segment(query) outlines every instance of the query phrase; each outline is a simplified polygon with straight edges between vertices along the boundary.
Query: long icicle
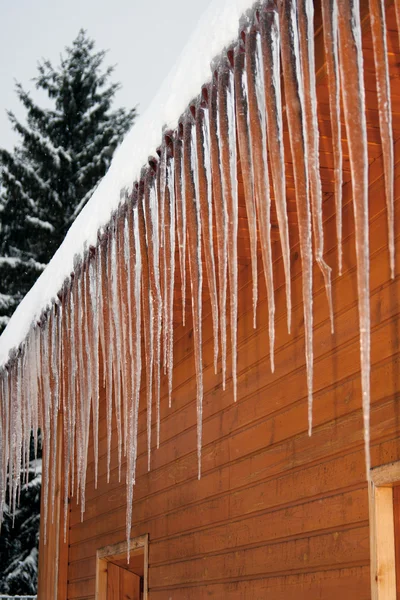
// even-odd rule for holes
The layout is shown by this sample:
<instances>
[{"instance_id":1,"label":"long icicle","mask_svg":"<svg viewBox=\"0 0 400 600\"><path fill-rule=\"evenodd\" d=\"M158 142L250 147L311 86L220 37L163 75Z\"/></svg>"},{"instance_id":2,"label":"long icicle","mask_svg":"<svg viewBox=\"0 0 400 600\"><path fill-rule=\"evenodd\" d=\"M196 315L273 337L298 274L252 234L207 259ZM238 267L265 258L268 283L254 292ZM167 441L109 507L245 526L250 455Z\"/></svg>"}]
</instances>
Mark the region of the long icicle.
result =
<instances>
[{"instance_id":1,"label":"long icicle","mask_svg":"<svg viewBox=\"0 0 400 600\"><path fill-rule=\"evenodd\" d=\"M208 109L204 101L200 99L196 102L196 107L192 105L195 120L196 138L197 170L196 192L198 196L200 205L200 214L203 233L202 237L209 293L210 297L213 328L214 344L214 370L217 374L218 346L218 297L215 264L213 236L213 213L212 190L211 164L210 147L210 133Z\"/></svg>"},{"instance_id":2,"label":"long icicle","mask_svg":"<svg viewBox=\"0 0 400 600\"><path fill-rule=\"evenodd\" d=\"M155 184L157 165L156 159L150 158L149 161L150 166L147 170L145 179L144 194L144 206L146 229L150 285L153 304L153 341L154 363L153 367L156 403L157 432L160 430L160 421L161 417L160 406L161 338L162 308L162 302L160 284L159 253L159 238L158 215L157 197ZM150 468L151 427L150 426L148 442L148 468ZM151 420L151 411L149 417Z\"/></svg>"},{"instance_id":3,"label":"long icicle","mask_svg":"<svg viewBox=\"0 0 400 600\"><path fill-rule=\"evenodd\" d=\"M167 369L169 407L171 407L172 395L173 369L173 345L174 333L173 312L175 272L175 240L176 218L175 209L176 205L175 194L175 172L173 148L173 133L169 131L165 133L164 137L166 169L165 178L165 234L164 238L165 248L166 294L164 299L165 305L164 319Z\"/></svg>"},{"instance_id":4,"label":"long icicle","mask_svg":"<svg viewBox=\"0 0 400 600\"><path fill-rule=\"evenodd\" d=\"M280 51L281 38L280 34L279 17L275 2L273 0L269 0L260 12L259 16L264 73L264 93L266 108L266 123L270 163L281 245L286 288L287 326L290 334L291 326L291 282L289 233L285 185L286 179L285 174L282 107L281 86Z\"/></svg>"},{"instance_id":5,"label":"long icicle","mask_svg":"<svg viewBox=\"0 0 400 600\"><path fill-rule=\"evenodd\" d=\"M324 240L322 206L322 187L320 173L319 150L319 133L317 113L316 80L315 74L314 23L314 9L313 0L298 0L298 21L300 56L301 72L303 81L305 125L305 136L307 148L307 165L310 190L311 194L312 220L314 236L316 261L323 275L328 303L331 326L331 332L334 332L334 322L332 298L331 269L324 259Z\"/></svg>"},{"instance_id":6,"label":"long icicle","mask_svg":"<svg viewBox=\"0 0 400 600\"><path fill-rule=\"evenodd\" d=\"M392 122L392 112L387 42L386 37L387 33L386 29L385 6L384 0L369 0L371 26L374 54L379 116L380 129L383 153L388 229L389 252L391 277L395 278L395 253L394 230L394 156Z\"/></svg>"},{"instance_id":7,"label":"long icicle","mask_svg":"<svg viewBox=\"0 0 400 600\"><path fill-rule=\"evenodd\" d=\"M238 225L238 199L237 176L236 141L235 99L234 76L228 55L220 65L218 79L218 108L217 117L222 177L222 189L226 211L227 221L226 225L228 240L228 271L230 290L230 316L231 350L233 393L234 401L237 402L237 327L238 305L238 268L237 247Z\"/></svg>"},{"instance_id":8,"label":"long icicle","mask_svg":"<svg viewBox=\"0 0 400 600\"><path fill-rule=\"evenodd\" d=\"M192 300L192 308L195 366L196 370L197 392L197 449L198 477L200 480L201 472L202 430L203 390L202 343L202 269L201 246L201 226L199 200L196 196L194 183L196 158L192 155L195 148L192 138L194 128L191 115L187 114L184 124L183 135L184 157L185 201L186 205L187 227Z\"/></svg>"},{"instance_id":9,"label":"long icicle","mask_svg":"<svg viewBox=\"0 0 400 600\"><path fill-rule=\"evenodd\" d=\"M124 455L125 457L127 452L128 436L127 424L128 416L128 405L131 400L130 381L129 373L130 359L129 335L128 306L128 301L127 280L128 282L125 247L126 246L125 237L125 222L127 205L124 204L119 207L117 222L117 263L116 267L118 271L118 300L120 312L121 362L122 418L123 441Z\"/></svg>"},{"instance_id":10,"label":"long icicle","mask_svg":"<svg viewBox=\"0 0 400 600\"><path fill-rule=\"evenodd\" d=\"M176 216L177 224L177 233L179 253L180 271L181 278L182 314L182 320L183 326L185 326L186 304L186 215L186 207L184 197L184 190L183 159L183 144L182 140L183 134L183 126L180 122L174 141L174 155L175 177Z\"/></svg>"},{"instance_id":11,"label":"long icicle","mask_svg":"<svg viewBox=\"0 0 400 600\"><path fill-rule=\"evenodd\" d=\"M308 403L308 430L310 436L312 431L313 357L312 262L311 217L310 211L307 166L308 156L304 128L304 93L301 81L299 46L297 32L297 13L295 0L280 0L279 10L281 37L282 64L285 88L285 97L294 174L299 232L299 238L302 270L303 303L305 338L305 348L307 375Z\"/></svg>"},{"instance_id":12,"label":"long icicle","mask_svg":"<svg viewBox=\"0 0 400 600\"><path fill-rule=\"evenodd\" d=\"M150 466L151 432L152 398L154 352L153 315L153 300L150 282L148 247L146 236L146 227L144 213L144 180L145 174L143 173L138 188L134 192L134 203L137 195L138 219L138 224L142 262L142 290L143 322L145 353L146 376L147 396L147 440L148 462L148 470ZM159 445L159 424L157 420L157 448Z\"/></svg>"},{"instance_id":13,"label":"long icicle","mask_svg":"<svg viewBox=\"0 0 400 600\"><path fill-rule=\"evenodd\" d=\"M226 317L227 305L227 262L228 244L227 221L227 212L225 196L222 192L222 184L221 161L219 142L220 134L219 129L218 106L218 71L214 70L213 79L209 87L204 87L202 94L209 107L210 135L210 147L214 202L217 243L218 269L219 299L219 318L221 341L222 385L225 391L226 379L227 343L227 322Z\"/></svg>"},{"instance_id":14,"label":"long icicle","mask_svg":"<svg viewBox=\"0 0 400 600\"><path fill-rule=\"evenodd\" d=\"M99 317L100 319L98 300L99 296L97 288L98 283L97 276L97 269L95 249L91 247L88 267L89 287L89 328L91 364L91 387L92 409L93 435L94 460L95 472L95 489L97 489L99 444L98 440L99 432Z\"/></svg>"},{"instance_id":15,"label":"long icicle","mask_svg":"<svg viewBox=\"0 0 400 600\"><path fill-rule=\"evenodd\" d=\"M330 118L334 163L335 197L336 226L338 250L338 264L339 276L342 272L342 195L343 175L342 166L343 160L342 155L341 132L340 83L338 45L338 13L337 0L321 0L325 52L329 94Z\"/></svg>"},{"instance_id":16,"label":"long icicle","mask_svg":"<svg viewBox=\"0 0 400 600\"><path fill-rule=\"evenodd\" d=\"M114 400L117 430L118 459L119 481L121 478L122 454L122 444L123 440L122 429L122 361L123 357L122 344L122 333L119 295L120 291L119 286L118 259L118 226L117 213L114 213L111 220L110 254L109 258L110 264L110 269L109 274L110 280L111 313L110 315L113 332L113 374L115 382L115 395Z\"/></svg>"},{"instance_id":17,"label":"long icicle","mask_svg":"<svg viewBox=\"0 0 400 600\"><path fill-rule=\"evenodd\" d=\"M234 63L236 98L236 111L238 142L246 208L248 226L250 242L250 247L252 278L253 316L253 327L256 328L256 315L258 296L257 246L257 221L254 188L254 181L252 167L253 160L252 153L252 147L250 137L249 104L247 79L245 65L245 48L242 38L235 48Z\"/></svg>"},{"instance_id":18,"label":"long icicle","mask_svg":"<svg viewBox=\"0 0 400 600\"><path fill-rule=\"evenodd\" d=\"M340 71L343 96L344 114L349 148L354 211L357 266L358 307L359 311L361 374L366 470L367 480L370 476L370 314L369 291L369 237L368 214L368 156L365 105L365 93L363 81L363 67L360 14L358 0L338 0L339 20Z\"/></svg>"},{"instance_id":19,"label":"long icicle","mask_svg":"<svg viewBox=\"0 0 400 600\"><path fill-rule=\"evenodd\" d=\"M255 183L256 201L260 240L267 294L269 325L270 364L272 373L274 370L274 351L275 329L274 318L275 310L272 258L270 211L271 206L267 157L267 144L266 109L264 78L264 68L262 60L261 41L258 29L253 27L246 36L245 46L246 50L246 67L249 96L250 129L253 152L253 170Z\"/></svg>"}]
</instances>

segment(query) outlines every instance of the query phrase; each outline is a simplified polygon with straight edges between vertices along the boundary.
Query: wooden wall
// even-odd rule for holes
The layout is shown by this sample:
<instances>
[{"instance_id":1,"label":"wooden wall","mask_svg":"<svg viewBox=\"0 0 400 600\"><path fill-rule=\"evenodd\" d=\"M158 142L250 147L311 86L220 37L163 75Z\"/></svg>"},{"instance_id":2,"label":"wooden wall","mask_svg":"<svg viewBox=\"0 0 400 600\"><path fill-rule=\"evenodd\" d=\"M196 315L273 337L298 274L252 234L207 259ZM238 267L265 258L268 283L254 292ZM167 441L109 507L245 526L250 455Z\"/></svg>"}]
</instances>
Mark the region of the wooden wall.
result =
<instances>
[{"instance_id":1,"label":"wooden wall","mask_svg":"<svg viewBox=\"0 0 400 600\"><path fill-rule=\"evenodd\" d=\"M195 382L191 323L176 327L174 387L172 409L168 408L166 380L162 387L161 449L153 451L151 472L147 472L144 393L140 418L140 445L137 483L134 494L132 537L149 533L149 587L151 600L199 600L207 598L297 600L370 599L369 560L368 494L365 476L359 365L359 337L351 189L347 145L344 140L344 273L338 278L329 115L326 82L322 74L319 78L322 177L324 186L325 256L332 268L336 332L331 336L326 297L320 272L314 267L314 428L312 438L307 435L307 401L300 261L295 222L291 213L293 327L290 337L287 332L283 272L279 242L275 242L276 328L275 375L269 369L265 288L261 278L257 329L253 329L250 273L243 200L241 196L240 288L238 334L238 403L233 404L231 379L222 391L221 370L214 376L212 361L212 334L209 304L205 295L204 311L204 418L202 479L197 481ZM373 466L400 459L400 346L400 277L390 281L386 216L370 33L367 25L364 34L370 167L370 212L372 363L371 453ZM93 461L89 465L86 514L82 524L76 500L71 499L69 520L68 599L94 600L96 549L125 539L125 471L118 480L116 438L114 434L110 484L106 482L105 396L101 397L99 488L95 491ZM395 139L400 138L400 99L397 34L392 6L388 11ZM396 223L400 223L400 140L396 145ZM294 211L291 171L288 163L288 198ZM396 273L400 273L400 231L396 227L397 253Z\"/></svg>"}]
</instances>

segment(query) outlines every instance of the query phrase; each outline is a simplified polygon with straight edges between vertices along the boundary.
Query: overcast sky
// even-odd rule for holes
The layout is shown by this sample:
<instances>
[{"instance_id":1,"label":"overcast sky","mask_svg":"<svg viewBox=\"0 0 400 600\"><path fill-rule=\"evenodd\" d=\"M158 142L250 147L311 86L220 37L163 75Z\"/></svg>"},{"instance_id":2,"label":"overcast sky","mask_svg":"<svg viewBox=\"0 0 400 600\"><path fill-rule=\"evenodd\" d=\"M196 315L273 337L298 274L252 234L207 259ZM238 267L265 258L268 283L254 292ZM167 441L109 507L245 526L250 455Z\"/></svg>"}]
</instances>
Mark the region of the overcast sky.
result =
<instances>
[{"instance_id":1,"label":"overcast sky","mask_svg":"<svg viewBox=\"0 0 400 600\"><path fill-rule=\"evenodd\" d=\"M11 128L5 111L10 108L18 118L23 118L24 112L15 94L15 80L20 81L27 90L35 90L31 79L37 75L37 62L42 58L50 59L54 66L58 64L60 54L66 45L69 45L83 27L96 42L96 49L109 49L105 65L116 64L113 81L119 81L123 86L116 96L115 107L124 106L129 108L138 104L139 114L144 111L181 52L199 18L212 0L0 0L0 146L11 149L17 139ZM42 106L47 99L35 91L32 96Z\"/></svg>"}]
</instances>

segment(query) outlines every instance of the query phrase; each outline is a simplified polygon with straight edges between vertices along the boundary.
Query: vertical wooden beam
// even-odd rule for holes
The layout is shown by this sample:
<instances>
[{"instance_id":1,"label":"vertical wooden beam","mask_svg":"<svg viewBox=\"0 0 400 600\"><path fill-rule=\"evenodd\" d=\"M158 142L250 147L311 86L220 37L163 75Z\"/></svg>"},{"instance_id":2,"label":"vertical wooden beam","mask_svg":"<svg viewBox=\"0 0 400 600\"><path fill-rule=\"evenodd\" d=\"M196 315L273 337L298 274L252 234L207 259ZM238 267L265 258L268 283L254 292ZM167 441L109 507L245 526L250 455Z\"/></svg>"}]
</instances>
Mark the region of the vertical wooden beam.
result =
<instances>
[{"instance_id":1,"label":"vertical wooden beam","mask_svg":"<svg viewBox=\"0 0 400 600\"><path fill-rule=\"evenodd\" d=\"M370 535L371 577L371 596L372 600L396 600L395 544L394 533L393 496L392 486L389 482L385 485L377 486L372 479L369 483L369 501Z\"/></svg>"}]
</instances>

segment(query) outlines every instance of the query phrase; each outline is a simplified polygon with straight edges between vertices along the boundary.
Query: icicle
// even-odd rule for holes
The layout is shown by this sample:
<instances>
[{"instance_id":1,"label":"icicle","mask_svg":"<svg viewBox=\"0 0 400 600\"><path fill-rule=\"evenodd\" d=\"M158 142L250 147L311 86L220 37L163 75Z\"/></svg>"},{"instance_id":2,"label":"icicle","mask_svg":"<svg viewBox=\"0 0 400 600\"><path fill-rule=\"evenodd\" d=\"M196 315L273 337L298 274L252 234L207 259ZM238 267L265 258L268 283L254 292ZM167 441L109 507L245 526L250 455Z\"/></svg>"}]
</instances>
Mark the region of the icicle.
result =
<instances>
[{"instance_id":1,"label":"icicle","mask_svg":"<svg viewBox=\"0 0 400 600\"><path fill-rule=\"evenodd\" d=\"M280 61L280 47L281 41L279 21L279 16L274 2L270 0L260 13L261 44L264 70L264 93L266 109L266 124L268 140L269 154L277 215L285 276L286 290L287 323L289 334L291 329L291 286L289 233L286 200L283 130Z\"/></svg>"},{"instance_id":2,"label":"icicle","mask_svg":"<svg viewBox=\"0 0 400 600\"><path fill-rule=\"evenodd\" d=\"M98 246L98 261L97 268L99 299L99 311L101 306L100 331L99 332L102 350L103 362L103 385L106 389L106 418L107 440L107 482L109 482L110 476L111 451L112 429L112 405L113 383L112 371L113 357L113 328L110 315L111 309L111 295L109 294L110 272L110 230L100 233L100 238Z\"/></svg>"},{"instance_id":3,"label":"icicle","mask_svg":"<svg viewBox=\"0 0 400 600\"><path fill-rule=\"evenodd\" d=\"M269 320L269 337L271 370L274 371L274 364L275 326L274 322L275 308L272 262L271 229L270 215L271 209L267 156L267 133L264 73L264 66L262 61L261 38L257 29L252 28L246 37L246 65L249 100L249 107L250 129L253 152L253 173L255 185L257 214L258 218L260 239L267 293Z\"/></svg>"},{"instance_id":4,"label":"icicle","mask_svg":"<svg viewBox=\"0 0 400 600\"><path fill-rule=\"evenodd\" d=\"M370 435L370 332L369 275L369 238L368 215L368 163L367 134L365 110L365 94L363 82L363 66L359 4L358 0L338 0L339 20L340 71L343 96L344 113L349 150L352 182L357 263L357 278L360 337L361 373L366 468L367 480L370 476L370 451L369 447Z\"/></svg>"},{"instance_id":5,"label":"icicle","mask_svg":"<svg viewBox=\"0 0 400 600\"><path fill-rule=\"evenodd\" d=\"M184 199L185 193L185 185L183 173L183 142L182 144L183 128L182 123L179 123L178 132L174 140L174 148L175 186L176 208L177 230L181 278L182 310L182 321L184 327L185 325L186 301L186 208Z\"/></svg>"},{"instance_id":6,"label":"icicle","mask_svg":"<svg viewBox=\"0 0 400 600\"><path fill-rule=\"evenodd\" d=\"M195 194L195 166L194 162L192 138L193 129L191 115L187 113L183 127L183 142L185 193L189 255L189 260L191 283L193 329L197 390L197 443L198 479L201 475L202 426L203 383L202 360L202 269L201 246L201 225L199 200Z\"/></svg>"},{"instance_id":7,"label":"icicle","mask_svg":"<svg viewBox=\"0 0 400 600\"><path fill-rule=\"evenodd\" d=\"M128 284L128 273L126 263L126 248L127 244L125 237L126 204L121 206L117 214L116 226L117 236L117 262L116 267L118 271L118 298L120 315L121 337L121 367L122 401L122 418L123 440L124 455L126 455L128 439L127 421L128 417L128 405L132 401L131 386L131 382L128 371L128 367L130 363L129 331L128 292L127 288Z\"/></svg>"},{"instance_id":8,"label":"icicle","mask_svg":"<svg viewBox=\"0 0 400 600\"><path fill-rule=\"evenodd\" d=\"M332 140L334 160L335 198L336 222L338 249L338 263L339 273L341 276L342 270L342 186L343 182L342 163L341 128L340 90L339 71L338 42L338 9L336 0L322 0L322 14L324 37L324 43L327 71L329 95L330 113L330 121L332 133Z\"/></svg>"},{"instance_id":9,"label":"icicle","mask_svg":"<svg viewBox=\"0 0 400 600\"><path fill-rule=\"evenodd\" d=\"M308 154L307 167L312 204L312 219L314 235L316 261L323 275L328 302L332 334L334 330L331 279L331 269L323 259L324 245L322 210L322 188L320 176L319 153L319 133L317 115L317 106L314 51L314 13L313 0L300 0L298 4L299 8L298 14L300 57L304 90L305 136Z\"/></svg>"},{"instance_id":10,"label":"icicle","mask_svg":"<svg viewBox=\"0 0 400 600\"><path fill-rule=\"evenodd\" d=\"M41 341L40 345L41 359L41 370L43 382L43 417L44 454L42 480L44 499L44 538L47 539L47 521L48 517L49 481L50 481L49 474L50 457L51 439L51 400L50 377L49 338L48 329L49 327L48 320L41 325ZM17 418L17 410L16 415Z\"/></svg>"},{"instance_id":11,"label":"icicle","mask_svg":"<svg viewBox=\"0 0 400 600\"><path fill-rule=\"evenodd\" d=\"M236 98L236 113L239 149L240 154L241 170L243 180L250 244L251 263L252 267L253 297L253 327L256 328L256 313L258 297L257 245L257 229L256 210L254 190L254 181L252 167L253 161L250 134L249 107L247 80L245 66L245 48L241 39L235 49L234 65Z\"/></svg>"},{"instance_id":12,"label":"icicle","mask_svg":"<svg viewBox=\"0 0 400 600\"><path fill-rule=\"evenodd\" d=\"M63 469L64 467L63 481L64 485L63 490L63 506L64 544L67 538L67 523L69 488L71 457L72 448L71 447L71 421L70 398L70 381L68 375L72 367L69 360L70 356L68 349L68 345L71 339L70 326L69 282L65 281L63 287L61 298L62 304L61 339L61 346L62 362L60 362L62 379L63 441Z\"/></svg>"},{"instance_id":13,"label":"icicle","mask_svg":"<svg viewBox=\"0 0 400 600\"><path fill-rule=\"evenodd\" d=\"M77 350L76 337L76 321L75 317L76 301L76 289L77 283L71 275L69 318L70 331L69 356L70 363L69 372L70 406L70 437L71 459L71 495L74 495L75 471L76 471L75 462L75 450L77 429L76 424L76 416L77 412L76 405L77 377L76 348Z\"/></svg>"},{"instance_id":14,"label":"icicle","mask_svg":"<svg viewBox=\"0 0 400 600\"><path fill-rule=\"evenodd\" d=\"M138 210L139 233L140 245L142 260L142 294L143 312L145 355L147 394L147 435L148 469L149 467L151 444L151 426L152 404L153 369L154 355L154 325L152 292L150 282L150 258L148 254L148 247L146 237L146 226L144 214L144 181L145 173L144 173L139 185L137 202ZM159 422L157 419L157 447L159 447Z\"/></svg>"},{"instance_id":15,"label":"icicle","mask_svg":"<svg viewBox=\"0 0 400 600\"><path fill-rule=\"evenodd\" d=\"M228 248L227 213L226 200L222 190L221 160L219 142L218 93L218 72L216 69L213 74L213 80L209 87L203 88L203 95L208 102L209 110L210 136L210 148L215 216L217 239L218 270L219 296L219 314L221 341L222 375L222 381L223 389L225 390L226 379L227 335L226 307L227 299L227 271L228 265L227 260Z\"/></svg>"},{"instance_id":16,"label":"icicle","mask_svg":"<svg viewBox=\"0 0 400 600\"><path fill-rule=\"evenodd\" d=\"M156 400L157 432L160 430L160 381L161 337L162 309L162 303L160 285L159 256L159 238L158 215L157 198L155 185L156 165L155 159L149 159L150 168L147 170L144 189L144 207L146 230L150 285L152 297L153 315L153 323L154 379ZM151 405L148 415L149 422L148 435L148 469L150 469L151 429Z\"/></svg>"},{"instance_id":17,"label":"icicle","mask_svg":"<svg viewBox=\"0 0 400 600\"><path fill-rule=\"evenodd\" d=\"M112 329L113 345L113 374L115 383L114 390L114 401L117 429L119 480L121 476L122 446L122 430L121 407L121 362L122 358L121 329L121 322L119 302L118 268L117 257L117 234L116 213L112 217L109 243L108 270L108 277L110 284L110 300L109 307L110 329Z\"/></svg>"},{"instance_id":18,"label":"icicle","mask_svg":"<svg viewBox=\"0 0 400 600\"><path fill-rule=\"evenodd\" d=\"M382 146L385 177L385 185L388 227L389 250L391 277L395 277L395 254L394 231L394 160L391 99L387 44L386 37L387 33L386 29L385 8L384 0L369 0L371 27L373 43L378 102L379 118Z\"/></svg>"},{"instance_id":19,"label":"icicle","mask_svg":"<svg viewBox=\"0 0 400 600\"><path fill-rule=\"evenodd\" d=\"M131 442L128 448L127 467L127 500L126 523L126 537L129 543L132 521L133 488L135 483L135 475L137 452L137 440L139 405L141 376L141 284L142 270L141 251L144 241L144 221L143 208L139 209L138 201L142 202L144 194L139 194L136 184L132 196L132 206L128 205L128 219L132 227L132 233L130 247L130 254L132 258L131 283L131 289L133 289L132 318L132 335L133 339L132 354L134 365L133 392L134 398L129 415L129 438ZM129 544L128 542L128 564L130 557ZM139 218L143 222L140 226ZM148 280L148 271L145 275ZM139 232L142 226L143 231Z\"/></svg>"},{"instance_id":20,"label":"icicle","mask_svg":"<svg viewBox=\"0 0 400 600\"><path fill-rule=\"evenodd\" d=\"M84 392L81 396L82 434L82 453L81 480L80 484L81 492L81 520L83 520L83 516L85 509L86 487L86 479L88 456L88 450L90 426L90 421L92 398L91 399L92 365L92 348L93 342L91 338L90 327L91 316L90 311L90 287L88 271L88 258L86 250L79 279L79 285L78 290L80 290L81 296L82 329L81 334L82 354L80 368L83 372L80 380L84 379Z\"/></svg>"},{"instance_id":21,"label":"icicle","mask_svg":"<svg viewBox=\"0 0 400 600\"><path fill-rule=\"evenodd\" d=\"M302 268L303 303L304 317L306 365L307 372L309 435L312 430L312 402L313 380L313 324L312 301L312 255L311 222L307 173L307 164L308 156L304 128L304 93L301 82L300 65L300 55L297 28L297 15L295 0L283 0L280 5L280 12L281 46L287 116L295 182L297 211L298 217L300 249Z\"/></svg>"},{"instance_id":22,"label":"icicle","mask_svg":"<svg viewBox=\"0 0 400 600\"><path fill-rule=\"evenodd\" d=\"M218 347L218 296L216 279L213 236L212 180L211 169L210 142L210 135L209 112L206 103L198 101L196 110L193 106L195 122L195 136L197 163L197 177L195 181L196 193L200 203L200 213L203 230L203 245L211 307L214 339L214 369L217 374Z\"/></svg>"},{"instance_id":23,"label":"icicle","mask_svg":"<svg viewBox=\"0 0 400 600\"><path fill-rule=\"evenodd\" d=\"M136 466L139 407L141 380L141 358L142 354L141 349L141 296L142 274L142 264L141 245L139 229L139 214L138 207L135 205L133 209L133 224L134 246L134 255L135 259L134 266L134 296L135 300L133 314L133 323L135 327L135 333L134 337L135 341L134 350L135 361L136 367L135 371L134 410L134 438L135 442L134 447L134 470Z\"/></svg>"},{"instance_id":24,"label":"icicle","mask_svg":"<svg viewBox=\"0 0 400 600\"><path fill-rule=\"evenodd\" d=\"M164 137L165 150L165 166L166 170L165 187L165 201L166 205L165 216L165 236L164 240L165 248L165 271L166 293L164 298L165 306L165 314L164 318L166 355L168 382L168 386L169 408L171 406L173 371L173 337L174 333L173 320L174 283L175 279L175 205L176 201L175 196L175 174L173 150L173 141L172 132L167 132Z\"/></svg>"},{"instance_id":25,"label":"icicle","mask_svg":"<svg viewBox=\"0 0 400 600\"><path fill-rule=\"evenodd\" d=\"M104 277L106 272L106 268L105 251L106 247L104 231L102 230L98 232L98 239L96 261L97 293L97 303L99 315L99 338L101 347L103 374L103 387L106 388L107 360L107 354L105 328L105 324L107 320L106 288L104 281Z\"/></svg>"},{"instance_id":26,"label":"icicle","mask_svg":"<svg viewBox=\"0 0 400 600\"><path fill-rule=\"evenodd\" d=\"M58 438L57 433L59 390L59 377L57 361L57 351L58 347L57 330L58 311L61 309L58 305L54 304L50 310L49 322L50 348L50 387L52 396L51 399L51 424L52 432L51 459L51 493L50 497L51 503L51 522L54 523L55 494L57 466L57 446Z\"/></svg>"},{"instance_id":27,"label":"icicle","mask_svg":"<svg viewBox=\"0 0 400 600\"><path fill-rule=\"evenodd\" d=\"M227 209L228 251L228 269L230 289L230 318L231 340L231 351L233 390L234 401L237 401L237 352L238 278L237 244L238 226L238 204L236 138L235 101L234 77L232 69L233 58L232 51L228 51L228 59L220 67L218 81L218 122L220 151L222 172L222 189Z\"/></svg>"},{"instance_id":28,"label":"icicle","mask_svg":"<svg viewBox=\"0 0 400 600\"><path fill-rule=\"evenodd\" d=\"M99 301L98 303L99 295L97 287L99 283L97 279L98 270L97 265L97 257L95 249L91 247L88 267L89 287L89 324L90 328L89 337L89 343L91 366L91 387L92 409L93 435L94 459L95 481L95 489L97 489L98 469L98 459L99 411Z\"/></svg>"}]
</instances>

